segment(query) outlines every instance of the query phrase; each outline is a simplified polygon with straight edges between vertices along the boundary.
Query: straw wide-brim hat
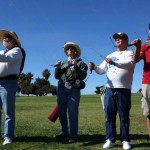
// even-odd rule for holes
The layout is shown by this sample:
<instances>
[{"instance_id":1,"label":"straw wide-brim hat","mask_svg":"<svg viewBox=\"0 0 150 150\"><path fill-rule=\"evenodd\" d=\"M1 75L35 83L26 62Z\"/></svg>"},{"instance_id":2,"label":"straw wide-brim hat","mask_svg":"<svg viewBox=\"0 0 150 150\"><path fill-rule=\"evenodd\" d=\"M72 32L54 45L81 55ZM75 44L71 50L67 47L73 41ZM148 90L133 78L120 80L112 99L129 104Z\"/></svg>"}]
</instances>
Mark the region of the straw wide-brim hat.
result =
<instances>
[{"instance_id":1,"label":"straw wide-brim hat","mask_svg":"<svg viewBox=\"0 0 150 150\"><path fill-rule=\"evenodd\" d=\"M21 47L21 44L17 35L14 31L2 30L0 30L0 42L3 43L3 40L4 36L8 35L12 37L16 42L19 47Z\"/></svg>"},{"instance_id":2,"label":"straw wide-brim hat","mask_svg":"<svg viewBox=\"0 0 150 150\"><path fill-rule=\"evenodd\" d=\"M78 58L81 54L81 50L80 47L76 44L72 42L66 42L64 46L64 51L67 56L67 53L68 47L74 47L76 50L77 54L76 54Z\"/></svg>"}]
</instances>

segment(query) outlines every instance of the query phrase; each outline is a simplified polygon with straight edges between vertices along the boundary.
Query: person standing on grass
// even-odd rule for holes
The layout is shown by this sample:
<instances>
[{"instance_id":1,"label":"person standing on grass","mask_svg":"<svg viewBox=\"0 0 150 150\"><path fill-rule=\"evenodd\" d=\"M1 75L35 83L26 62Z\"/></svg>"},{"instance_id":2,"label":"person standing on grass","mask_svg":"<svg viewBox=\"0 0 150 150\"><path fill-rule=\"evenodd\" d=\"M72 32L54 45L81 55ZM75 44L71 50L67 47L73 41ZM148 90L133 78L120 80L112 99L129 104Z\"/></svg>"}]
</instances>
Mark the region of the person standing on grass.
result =
<instances>
[{"instance_id":1,"label":"person standing on grass","mask_svg":"<svg viewBox=\"0 0 150 150\"><path fill-rule=\"evenodd\" d=\"M134 62L134 55L132 51L128 50L127 51L128 43L128 35L122 32L119 33L116 33L112 36L115 40L116 51L108 55L102 63L98 66L97 66L92 62L89 63L89 69L91 70L95 70L95 72L101 75L102 74L107 73L107 79L106 90L104 98L104 107L106 118L106 141L104 145L103 146L104 149L112 148L114 146L116 139L116 118L117 112L119 113L120 121L120 139L123 145L123 149L126 150L132 149L129 143L130 141L129 129L130 125L130 117L129 117L131 105L131 87L133 78L134 68L135 63ZM135 45L136 49L140 49L140 40L136 39L131 44Z\"/></svg>"},{"instance_id":2,"label":"person standing on grass","mask_svg":"<svg viewBox=\"0 0 150 150\"><path fill-rule=\"evenodd\" d=\"M136 61L136 62L140 62L138 61L143 60L144 62L143 72L142 87L142 98L141 100L142 104L141 106L143 111L143 115L145 115L147 117L146 122L149 138L150 138L150 36L148 36L147 40L146 38L146 43L143 45L142 46L140 51L136 51L135 55ZM148 26L149 32L150 34L150 22Z\"/></svg>"},{"instance_id":3,"label":"person standing on grass","mask_svg":"<svg viewBox=\"0 0 150 150\"><path fill-rule=\"evenodd\" d=\"M13 139L14 139L15 121L15 98L17 87L18 76L22 70L24 65L25 53L25 51L21 48L21 44L16 33L12 31L2 30L0 30L0 43L2 43L5 48L5 50L1 50L0 53L0 126L1 128L2 115L2 111L1 113L2 107L3 107L5 115L5 119L4 124L5 122L4 129L4 140L3 145L9 144L12 143ZM0 135L1 137L1 132Z\"/></svg>"},{"instance_id":4,"label":"person standing on grass","mask_svg":"<svg viewBox=\"0 0 150 150\"><path fill-rule=\"evenodd\" d=\"M64 61L58 61L56 65L57 66L55 70L55 78L59 80L58 83L57 93L58 113L59 119L61 124L62 132L61 134L56 136L56 138L69 138L69 143L73 143L77 141L78 135L78 115L80 99L80 90L84 88L85 86L83 80L86 78L87 74L87 69L88 69L87 65L83 62L81 58L79 58L81 54L81 50L79 46L76 44L72 42L67 42L64 46L64 51L67 56L68 56L68 60ZM68 112L70 130L70 134L69 136L68 125L67 112Z\"/></svg>"}]
</instances>

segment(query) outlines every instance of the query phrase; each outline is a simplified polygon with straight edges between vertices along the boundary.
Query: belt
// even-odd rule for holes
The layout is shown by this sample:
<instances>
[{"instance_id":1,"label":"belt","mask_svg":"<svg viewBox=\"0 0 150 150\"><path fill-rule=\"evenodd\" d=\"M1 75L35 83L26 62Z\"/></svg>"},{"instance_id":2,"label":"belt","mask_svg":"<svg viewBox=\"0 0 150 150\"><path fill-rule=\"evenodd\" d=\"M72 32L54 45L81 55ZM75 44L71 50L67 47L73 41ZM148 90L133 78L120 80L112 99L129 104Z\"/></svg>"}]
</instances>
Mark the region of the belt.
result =
<instances>
[{"instance_id":1,"label":"belt","mask_svg":"<svg viewBox=\"0 0 150 150\"><path fill-rule=\"evenodd\" d=\"M60 84L65 84L65 82L70 82L68 83L72 84L76 82L72 80L70 81L64 81L61 79L57 82Z\"/></svg>"},{"instance_id":2,"label":"belt","mask_svg":"<svg viewBox=\"0 0 150 150\"><path fill-rule=\"evenodd\" d=\"M0 80L10 80L17 79L19 77L15 74L13 75L9 75L4 77L0 77Z\"/></svg>"}]
</instances>

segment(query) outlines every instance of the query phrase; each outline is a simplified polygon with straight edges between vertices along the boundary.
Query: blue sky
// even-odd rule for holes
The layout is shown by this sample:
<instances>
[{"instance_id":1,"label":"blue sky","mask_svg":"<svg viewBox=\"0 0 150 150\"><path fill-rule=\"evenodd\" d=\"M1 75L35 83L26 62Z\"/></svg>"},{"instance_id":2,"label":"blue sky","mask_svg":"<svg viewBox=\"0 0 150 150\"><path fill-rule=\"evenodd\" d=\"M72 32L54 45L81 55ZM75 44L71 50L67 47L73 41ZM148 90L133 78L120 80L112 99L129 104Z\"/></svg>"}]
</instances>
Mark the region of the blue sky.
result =
<instances>
[{"instance_id":1,"label":"blue sky","mask_svg":"<svg viewBox=\"0 0 150 150\"><path fill-rule=\"evenodd\" d=\"M26 51L27 55L25 65L23 72L26 73L30 72L34 74L34 78L42 77L42 71L45 69L49 69L51 73L50 79L50 83L57 86L57 81L54 77L54 68L48 65L54 64L59 60L65 60L67 58L63 51L63 46L65 42L71 41L77 43L81 47L82 51L81 57L87 64L92 60L97 66L104 60L94 51L98 51L101 55L105 56L116 50L110 39L114 33L122 31L128 34L130 42L138 36L142 41L144 43L147 37L146 32L148 24L150 21L150 15L149 11L150 7L150 0L6 0L4 1L0 1L1 10L0 17L1 18L0 29L13 30L18 34L23 47ZM86 83L86 88L82 90L82 94L93 94L96 86L106 84L106 75L99 75L93 72L88 79ZM132 88L132 92L136 92L141 86L143 62L139 62L135 67L134 78ZM132 51L135 47L130 47ZM0 46L1 50L4 46Z\"/></svg>"}]
</instances>

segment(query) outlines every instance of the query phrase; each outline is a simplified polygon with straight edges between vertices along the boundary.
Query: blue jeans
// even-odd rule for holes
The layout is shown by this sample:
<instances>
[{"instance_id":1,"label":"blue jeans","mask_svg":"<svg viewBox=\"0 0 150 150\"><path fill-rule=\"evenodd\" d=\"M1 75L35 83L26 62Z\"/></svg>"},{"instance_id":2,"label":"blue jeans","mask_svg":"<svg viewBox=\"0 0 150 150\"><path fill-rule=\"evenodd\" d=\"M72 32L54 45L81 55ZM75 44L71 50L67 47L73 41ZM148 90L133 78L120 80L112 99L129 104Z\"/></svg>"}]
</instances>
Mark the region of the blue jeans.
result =
<instances>
[{"instance_id":1,"label":"blue jeans","mask_svg":"<svg viewBox=\"0 0 150 150\"><path fill-rule=\"evenodd\" d=\"M1 111L2 110L2 106L3 107L5 115L5 119L4 132L4 138L8 137L8 138L12 139L14 138L15 122L15 98L17 87L17 79L15 80L0 80L0 109ZM0 111L0 128L1 128L2 112Z\"/></svg>"},{"instance_id":2,"label":"blue jeans","mask_svg":"<svg viewBox=\"0 0 150 150\"><path fill-rule=\"evenodd\" d=\"M68 112L70 128L70 138L77 138L78 134L78 116L79 110L80 94L80 90L73 87L70 94L66 94L64 90L64 84L60 84L59 86L58 84L57 95L58 111L60 121L61 125L62 131L64 134L68 134L68 127L67 110Z\"/></svg>"},{"instance_id":3,"label":"blue jeans","mask_svg":"<svg viewBox=\"0 0 150 150\"><path fill-rule=\"evenodd\" d=\"M131 106L131 90L123 88L107 88L106 91L104 99L105 112L106 116L106 140L109 139L113 142L117 141L116 140L116 118L117 112L119 113L120 123L120 140L123 141L130 141L129 131L130 121L129 115Z\"/></svg>"}]
</instances>

